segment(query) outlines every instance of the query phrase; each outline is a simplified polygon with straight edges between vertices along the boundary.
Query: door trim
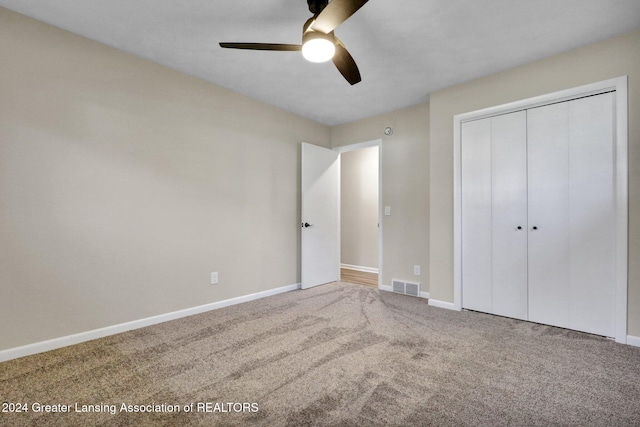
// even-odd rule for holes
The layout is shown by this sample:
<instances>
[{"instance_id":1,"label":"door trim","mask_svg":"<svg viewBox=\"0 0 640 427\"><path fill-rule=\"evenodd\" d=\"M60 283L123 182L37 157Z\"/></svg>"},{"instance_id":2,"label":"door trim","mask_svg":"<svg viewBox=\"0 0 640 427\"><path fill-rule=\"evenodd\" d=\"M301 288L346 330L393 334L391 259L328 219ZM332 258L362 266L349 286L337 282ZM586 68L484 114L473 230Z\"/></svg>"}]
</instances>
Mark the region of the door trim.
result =
<instances>
[{"instance_id":1,"label":"door trim","mask_svg":"<svg viewBox=\"0 0 640 427\"><path fill-rule=\"evenodd\" d=\"M616 193L616 262L615 307L615 340L619 343L627 344L628 242L628 126L627 75L590 84L471 112L460 114L454 116L454 220L454 300L452 308L458 311L462 309L462 224L461 199L462 195L461 180L461 127L462 123L508 113L611 91L616 91L616 102L615 106L616 116L616 163L615 167Z\"/></svg>"},{"instance_id":2,"label":"door trim","mask_svg":"<svg viewBox=\"0 0 640 427\"><path fill-rule=\"evenodd\" d=\"M383 226L382 219L383 217L382 194L382 139L377 139L343 146L341 146L331 148L341 154L342 153L375 146L378 146L378 225L379 223L378 232L378 288L383 289L383 241Z\"/></svg>"}]
</instances>

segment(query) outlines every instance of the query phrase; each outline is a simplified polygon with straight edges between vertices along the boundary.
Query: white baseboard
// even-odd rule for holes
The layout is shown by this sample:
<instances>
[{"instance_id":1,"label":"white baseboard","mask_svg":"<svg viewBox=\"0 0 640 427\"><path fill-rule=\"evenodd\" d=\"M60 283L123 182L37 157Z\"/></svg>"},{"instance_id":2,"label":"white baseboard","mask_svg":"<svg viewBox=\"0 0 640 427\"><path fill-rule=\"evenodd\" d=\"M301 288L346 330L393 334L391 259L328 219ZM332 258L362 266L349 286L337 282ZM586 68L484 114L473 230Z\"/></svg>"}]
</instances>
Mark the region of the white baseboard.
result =
<instances>
[{"instance_id":1,"label":"white baseboard","mask_svg":"<svg viewBox=\"0 0 640 427\"><path fill-rule=\"evenodd\" d=\"M93 330L58 338L14 348L0 351L0 362L2 362L48 351L120 333L153 325L214 310L279 294L295 290L300 289L300 283L251 294L177 311Z\"/></svg>"},{"instance_id":2,"label":"white baseboard","mask_svg":"<svg viewBox=\"0 0 640 427\"><path fill-rule=\"evenodd\" d=\"M369 267L361 266L346 264L341 264L340 267L346 269L363 272L373 273L378 274L379 271L378 268Z\"/></svg>"},{"instance_id":3,"label":"white baseboard","mask_svg":"<svg viewBox=\"0 0 640 427\"><path fill-rule=\"evenodd\" d=\"M393 292L393 288L392 286L384 285L379 285L378 289L388 292ZM420 297L422 298L429 299L429 293L427 292L420 292Z\"/></svg>"},{"instance_id":4,"label":"white baseboard","mask_svg":"<svg viewBox=\"0 0 640 427\"><path fill-rule=\"evenodd\" d=\"M378 289L387 292L393 292L393 288L392 286L384 285L380 285L379 284Z\"/></svg>"},{"instance_id":5,"label":"white baseboard","mask_svg":"<svg viewBox=\"0 0 640 427\"><path fill-rule=\"evenodd\" d=\"M429 305L440 308L459 311L460 310L457 310L454 303L431 299L429 299Z\"/></svg>"},{"instance_id":6,"label":"white baseboard","mask_svg":"<svg viewBox=\"0 0 640 427\"><path fill-rule=\"evenodd\" d=\"M635 336L627 335L627 340L626 344L633 346L640 347L640 337Z\"/></svg>"}]
</instances>

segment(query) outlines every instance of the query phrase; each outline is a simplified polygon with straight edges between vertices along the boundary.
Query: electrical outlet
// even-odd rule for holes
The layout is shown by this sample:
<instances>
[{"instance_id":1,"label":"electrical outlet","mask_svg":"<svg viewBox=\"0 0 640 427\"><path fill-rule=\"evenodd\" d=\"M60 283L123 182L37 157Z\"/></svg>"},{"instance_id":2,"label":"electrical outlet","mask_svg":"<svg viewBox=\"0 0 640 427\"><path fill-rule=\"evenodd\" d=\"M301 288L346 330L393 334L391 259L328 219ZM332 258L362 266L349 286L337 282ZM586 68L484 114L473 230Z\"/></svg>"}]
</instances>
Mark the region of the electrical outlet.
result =
<instances>
[{"instance_id":1,"label":"electrical outlet","mask_svg":"<svg viewBox=\"0 0 640 427\"><path fill-rule=\"evenodd\" d=\"M211 285L217 284L218 282L218 272L212 272L211 275Z\"/></svg>"},{"instance_id":2,"label":"electrical outlet","mask_svg":"<svg viewBox=\"0 0 640 427\"><path fill-rule=\"evenodd\" d=\"M419 276L421 273L420 269L420 265L414 265L414 275Z\"/></svg>"}]
</instances>

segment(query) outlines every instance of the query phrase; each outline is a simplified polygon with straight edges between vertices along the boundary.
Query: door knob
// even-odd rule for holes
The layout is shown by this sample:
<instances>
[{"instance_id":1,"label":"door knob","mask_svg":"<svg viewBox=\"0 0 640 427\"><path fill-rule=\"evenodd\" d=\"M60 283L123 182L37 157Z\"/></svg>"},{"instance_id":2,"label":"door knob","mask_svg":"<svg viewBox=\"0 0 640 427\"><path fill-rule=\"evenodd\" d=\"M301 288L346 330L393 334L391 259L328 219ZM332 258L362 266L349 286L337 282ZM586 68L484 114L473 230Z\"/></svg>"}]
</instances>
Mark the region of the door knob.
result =
<instances>
[{"instance_id":1,"label":"door knob","mask_svg":"<svg viewBox=\"0 0 640 427\"><path fill-rule=\"evenodd\" d=\"M520 226L518 226L517 229L520 230L523 228Z\"/></svg>"},{"instance_id":2,"label":"door knob","mask_svg":"<svg viewBox=\"0 0 640 427\"><path fill-rule=\"evenodd\" d=\"M313 225L306 222L302 225L305 229L306 228L311 227Z\"/></svg>"},{"instance_id":3,"label":"door knob","mask_svg":"<svg viewBox=\"0 0 640 427\"><path fill-rule=\"evenodd\" d=\"M533 226L532 228L533 230L537 230L538 229L537 226Z\"/></svg>"}]
</instances>

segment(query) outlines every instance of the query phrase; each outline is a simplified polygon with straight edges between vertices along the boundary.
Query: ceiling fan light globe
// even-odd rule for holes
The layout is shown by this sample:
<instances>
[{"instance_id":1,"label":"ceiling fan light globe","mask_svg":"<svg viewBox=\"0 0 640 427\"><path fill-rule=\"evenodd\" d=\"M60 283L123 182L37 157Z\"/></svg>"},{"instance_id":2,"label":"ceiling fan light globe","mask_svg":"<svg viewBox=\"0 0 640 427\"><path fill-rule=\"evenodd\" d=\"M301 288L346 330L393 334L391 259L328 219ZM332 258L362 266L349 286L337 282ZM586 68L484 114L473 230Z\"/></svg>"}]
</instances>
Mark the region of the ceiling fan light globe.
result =
<instances>
[{"instance_id":1,"label":"ceiling fan light globe","mask_svg":"<svg viewBox=\"0 0 640 427\"><path fill-rule=\"evenodd\" d=\"M318 63L325 62L333 58L335 54L335 44L329 40L322 38L315 38L305 41L302 47L302 53L305 59L311 62Z\"/></svg>"},{"instance_id":2,"label":"ceiling fan light globe","mask_svg":"<svg viewBox=\"0 0 640 427\"><path fill-rule=\"evenodd\" d=\"M335 44L328 40L323 38L315 38L305 42L302 48L303 55L308 61L316 63L325 62L333 58L335 51Z\"/></svg>"}]
</instances>

